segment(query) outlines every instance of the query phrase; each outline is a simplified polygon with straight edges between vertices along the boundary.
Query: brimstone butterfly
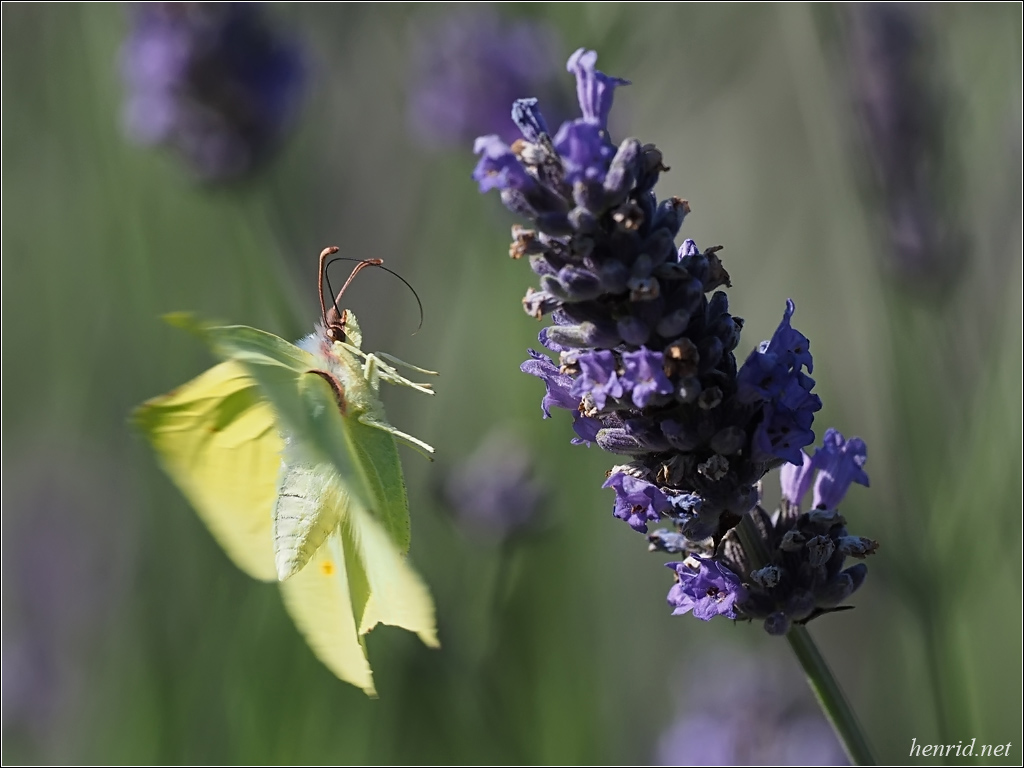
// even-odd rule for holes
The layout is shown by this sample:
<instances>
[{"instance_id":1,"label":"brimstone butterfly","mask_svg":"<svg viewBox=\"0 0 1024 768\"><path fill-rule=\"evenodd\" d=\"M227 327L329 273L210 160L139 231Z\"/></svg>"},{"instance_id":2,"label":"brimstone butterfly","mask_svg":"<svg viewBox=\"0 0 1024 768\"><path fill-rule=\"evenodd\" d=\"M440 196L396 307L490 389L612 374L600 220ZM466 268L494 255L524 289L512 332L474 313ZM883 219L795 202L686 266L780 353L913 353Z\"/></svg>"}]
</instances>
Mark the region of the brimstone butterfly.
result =
<instances>
[{"instance_id":1,"label":"brimstone butterfly","mask_svg":"<svg viewBox=\"0 0 1024 768\"><path fill-rule=\"evenodd\" d=\"M437 646L434 607L427 587L405 559L410 540L408 504L396 440L431 454L432 447L388 425L378 393L381 380L433 394L429 386L404 379L390 362L432 374L381 353L369 354L361 350L361 331L352 312L338 310L337 301L360 268L382 265L378 259L360 261L328 311L322 287L333 246L321 252L319 270L322 327L294 345L269 333L244 326L211 327L181 315L171 320L200 334L223 361L191 382L139 406L133 419L156 452L162 467L185 495L231 559L256 580L279 580L288 612L318 658L340 678L375 696L372 673L366 654L365 635L380 622L415 632L427 646Z\"/></svg>"}]
</instances>

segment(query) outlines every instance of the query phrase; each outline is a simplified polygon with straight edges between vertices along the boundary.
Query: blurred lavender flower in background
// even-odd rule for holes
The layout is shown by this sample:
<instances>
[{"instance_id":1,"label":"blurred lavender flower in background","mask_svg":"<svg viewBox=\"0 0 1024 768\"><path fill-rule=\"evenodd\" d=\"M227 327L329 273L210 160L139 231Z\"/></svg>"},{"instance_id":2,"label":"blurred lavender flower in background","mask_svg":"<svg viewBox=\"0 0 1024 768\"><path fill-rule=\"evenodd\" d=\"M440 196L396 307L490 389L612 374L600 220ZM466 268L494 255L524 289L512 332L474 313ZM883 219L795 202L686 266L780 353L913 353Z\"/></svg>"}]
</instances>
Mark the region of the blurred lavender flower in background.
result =
<instances>
[{"instance_id":1,"label":"blurred lavender flower in background","mask_svg":"<svg viewBox=\"0 0 1024 768\"><path fill-rule=\"evenodd\" d=\"M907 3L865 3L846 6L849 80L862 131L862 144L871 161L871 178L865 179L866 197L885 222L890 259L886 266L905 284L922 290L939 289L950 282L961 265L965 244L949 196L956 185L952 148L946 134L949 124L947 87L936 52L927 9Z\"/></svg>"},{"instance_id":2,"label":"blurred lavender flower in background","mask_svg":"<svg viewBox=\"0 0 1024 768\"><path fill-rule=\"evenodd\" d=\"M90 699L82 686L87 668L96 661L94 642L105 636L130 582L135 533L127 511L135 509L124 473L107 464L61 449L50 442L6 469L4 486L2 686L3 727L22 729L41 747L62 742L67 724L80 718Z\"/></svg>"},{"instance_id":3,"label":"blurred lavender flower in background","mask_svg":"<svg viewBox=\"0 0 1024 768\"><path fill-rule=\"evenodd\" d=\"M534 465L523 443L507 432L494 431L486 439L462 464L449 473L444 489L444 495L456 521L469 535L493 541L504 541L535 529L539 523L537 517L547 492L545 486L534 477Z\"/></svg>"},{"instance_id":4,"label":"blurred lavender flower in background","mask_svg":"<svg viewBox=\"0 0 1024 768\"><path fill-rule=\"evenodd\" d=\"M847 765L848 761L838 740L806 688L795 683L801 676L788 657L773 654L756 656L719 650L685 670L676 689L685 692L679 697L676 721L661 735L654 760L658 765Z\"/></svg>"},{"instance_id":5,"label":"blurred lavender flower in background","mask_svg":"<svg viewBox=\"0 0 1024 768\"><path fill-rule=\"evenodd\" d=\"M305 77L303 61L298 45L279 31L257 5L245 3L156 3L138 3L131 8L131 30L121 52L121 71L127 90L123 119L128 136L141 144L163 144L174 148L202 180L220 180L248 172L271 152L296 114L302 94Z\"/></svg>"},{"instance_id":6,"label":"blurred lavender flower in background","mask_svg":"<svg viewBox=\"0 0 1024 768\"><path fill-rule=\"evenodd\" d=\"M491 6L456 10L415 32L409 108L410 130L414 137L430 147L461 146L483 133L494 133L511 140L518 132L509 114L512 101L524 95L539 97L551 104L553 114L566 112L570 98L562 83L559 55L562 46L556 29L544 21L508 20Z\"/></svg>"},{"instance_id":7,"label":"blurred lavender flower in background","mask_svg":"<svg viewBox=\"0 0 1024 768\"><path fill-rule=\"evenodd\" d=\"M805 467L804 447L814 442L813 417L822 406L809 375L813 368L808 339L790 324L796 305L788 300L778 329L738 366L734 356L744 321L730 314L725 288L732 285L715 247L701 251L692 239L676 249L674 240L690 210L687 201L674 197L658 202L653 188L665 168L660 150L630 137L616 147L609 137L608 118L616 88L629 82L596 70L596 52L579 49L568 60L567 69L575 75L581 117L564 122L552 136L535 98L517 99L511 113L523 136L510 146L498 134L479 137L474 150L480 157L473 176L482 192L497 189L506 208L533 221L536 230L513 226L512 258L528 257L542 290L529 289L522 303L527 313L538 319L550 314L553 324L540 331L539 343L558 356L558 365L534 349L521 370L542 379L547 390L540 406L546 419L552 406L572 411L577 444L593 442L624 459L608 473L604 486L616 491L613 515L644 534L650 523L668 519L675 528L651 533L651 549L688 554L685 561L671 564L678 580L668 597L677 614L763 619L770 634L785 634L792 621L806 621L835 607L861 584L866 570L861 566L840 573L846 531L837 512L799 517L798 498L773 535L782 538L795 525L806 539L789 541L784 555L772 555L778 544L768 530L755 529L762 540L740 543L735 529L740 523L771 528L772 522L758 506L760 478L785 463ZM823 473L836 469L824 459L832 445L843 445L843 437L831 431L811 465ZM867 457L862 441L851 441L850 462ZM844 475L841 492L830 497L836 504L850 482Z\"/></svg>"}]
</instances>

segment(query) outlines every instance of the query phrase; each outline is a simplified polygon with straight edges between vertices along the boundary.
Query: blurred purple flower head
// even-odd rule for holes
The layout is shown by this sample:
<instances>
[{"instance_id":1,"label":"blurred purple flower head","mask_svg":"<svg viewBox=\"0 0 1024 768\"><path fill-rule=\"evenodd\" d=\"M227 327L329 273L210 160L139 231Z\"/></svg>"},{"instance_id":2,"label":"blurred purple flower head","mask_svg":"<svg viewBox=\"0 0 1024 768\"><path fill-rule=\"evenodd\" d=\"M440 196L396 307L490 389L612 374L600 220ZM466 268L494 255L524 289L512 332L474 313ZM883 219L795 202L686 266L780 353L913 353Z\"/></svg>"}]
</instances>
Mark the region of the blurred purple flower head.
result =
<instances>
[{"instance_id":1,"label":"blurred purple flower head","mask_svg":"<svg viewBox=\"0 0 1024 768\"><path fill-rule=\"evenodd\" d=\"M677 689L686 692L679 697L677 718L663 733L658 743L654 763L661 765L847 765L848 761L831 728L802 684L802 674L790 658L784 655L758 656L719 651L703 656L683 674Z\"/></svg>"},{"instance_id":2,"label":"blurred purple flower head","mask_svg":"<svg viewBox=\"0 0 1024 768\"><path fill-rule=\"evenodd\" d=\"M534 527L547 490L534 476L533 463L525 446L508 432L496 431L490 434L471 456L449 474L444 489L444 494L456 520L470 535L492 540L503 540Z\"/></svg>"},{"instance_id":3,"label":"blurred purple flower head","mask_svg":"<svg viewBox=\"0 0 1024 768\"><path fill-rule=\"evenodd\" d=\"M460 146L483 134L495 134L510 140L519 134L510 114L513 100L525 96L539 97L553 104L552 114L563 112L569 98L562 83L559 55L561 44L556 29L541 21L506 19L491 6L459 9L416 32L412 61L409 111L410 129L414 137L428 146Z\"/></svg>"},{"instance_id":4,"label":"blurred purple flower head","mask_svg":"<svg viewBox=\"0 0 1024 768\"><path fill-rule=\"evenodd\" d=\"M846 7L849 79L864 143L873 173L864 190L886 225L890 271L907 285L921 289L941 288L950 281L961 264L964 244L955 214L955 206L945 192L956 188L954 156L945 134L949 124L948 86L937 58L928 11L910 3L861 3Z\"/></svg>"},{"instance_id":5,"label":"blurred purple flower head","mask_svg":"<svg viewBox=\"0 0 1024 768\"><path fill-rule=\"evenodd\" d=\"M276 30L259 6L247 3L155 3L138 3L131 8L131 29L121 51L121 72L127 91L122 119L128 136L141 144L162 144L174 148L203 180L226 179L250 170L270 153L296 114L305 81L303 59L296 43Z\"/></svg>"},{"instance_id":6,"label":"blurred purple flower head","mask_svg":"<svg viewBox=\"0 0 1024 768\"><path fill-rule=\"evenodd\" d=\"M69 721L79 720L91 703L86 687L87 673L99 641L105 636L131 581L135 536L132 513L137 510L130 481L120 467L83 450L77 451L46 441L4 470L3 603L2 657L3 661L2 724L23 729L41 746L50 744Z\"/></svg>"}]
</instances>

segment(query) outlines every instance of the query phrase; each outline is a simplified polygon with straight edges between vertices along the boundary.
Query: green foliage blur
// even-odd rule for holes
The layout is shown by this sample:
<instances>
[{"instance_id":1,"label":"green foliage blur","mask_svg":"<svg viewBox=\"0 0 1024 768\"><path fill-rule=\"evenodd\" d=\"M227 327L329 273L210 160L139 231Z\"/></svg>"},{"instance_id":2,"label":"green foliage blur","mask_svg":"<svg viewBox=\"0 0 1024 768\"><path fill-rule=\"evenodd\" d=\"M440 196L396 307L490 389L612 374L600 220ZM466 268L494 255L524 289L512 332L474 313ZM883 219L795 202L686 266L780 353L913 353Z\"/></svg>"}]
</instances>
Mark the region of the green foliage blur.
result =
<instances>
[{"instance_id":1,"label":"green foliage blur","mask_svg":"<svg viewBox=\"0 0 1024 768\"><path fill-rule=\"evenodd\" d=\"M127 25L119 5L3 5L3 168L3 759L5 763L645 763L683 700L699 708L700 691L682 692L679 671L716 647L782 647L757 626L672 617L664 600L672 578L641 537L610 516L611 492L599 489L613 458L595 448L572 447L568 415L540 420L541 383L517 370L540 327L518 305L533 275L506 255L510 217L471 181L472 150L422 149L407 114L410 43L424 23L454 9L431 5L284 5L270 9L310 43L315 75L299 126L265 170L230 186L197 185L169 153L134 146L121 134L118 50ZM921 292L895 282L886 266L886 241L862 195L853 111L844 84L842 6L545 4L501 6L503 13L547 18L561 30L566 55L581 45L599 50L601 70L633 80L616 94L617 131L658 144L669 166L658 194L686 197L694 208L682 232L704 246L719 244L734 284L730 304L747 322L738 358L775 329L788 296L799 306L793 323L811 338L823 409L815 423L866 439L872 487L852 489L843 510L854 531L882 542L853 609L810 625L884 761L906 762L910 743L1021 743L1021 15L1019 5L945 5L932 8L942 69L954 98L948 134L961 171L951 194L967 235L963 269L945 292ZM442 648L433 652L399 629L379 628L368 639L380 700L336 680L312 655L283 609L277 588L245 578L229 561L127 423L132 407L197 375L213 361L198 341L162 322L162 314L182 310L298 338L315 323L316 254L328 244L356 257L379 257L416 286L427 316L418 334L415 300L386 273L364 273L347 296L364 329L365 345L441 372L433 400L407 391L385 392L390 422L437 447L437 463L403 452L413 520L412 558L436 599ZM495 426L511 427L527 444L550 491L543 532L508 550L470 538L454 525L436 488Z\"/></svg>"}]
</instances>

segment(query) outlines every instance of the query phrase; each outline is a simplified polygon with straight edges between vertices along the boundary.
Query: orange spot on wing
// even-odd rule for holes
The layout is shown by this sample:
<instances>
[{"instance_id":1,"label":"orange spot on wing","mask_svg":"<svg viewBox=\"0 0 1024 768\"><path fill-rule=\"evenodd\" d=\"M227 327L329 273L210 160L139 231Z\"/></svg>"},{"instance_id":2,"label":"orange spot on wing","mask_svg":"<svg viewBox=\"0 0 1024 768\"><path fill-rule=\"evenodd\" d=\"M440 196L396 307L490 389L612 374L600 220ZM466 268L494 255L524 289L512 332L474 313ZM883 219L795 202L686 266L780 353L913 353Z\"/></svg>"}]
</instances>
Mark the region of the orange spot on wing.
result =
<instances>
[{"instance_id":1,"label":"orange spot on wing","mask_svg":"<svg viewBox=\"0 0 1024 768\"><path fill-rule=\"evenodd\" d=\"M336 569L334 562L328 560L321 563L320 568L322 572L325 576L330 576L334 574Z\"/></svg>"}]
</instances>

